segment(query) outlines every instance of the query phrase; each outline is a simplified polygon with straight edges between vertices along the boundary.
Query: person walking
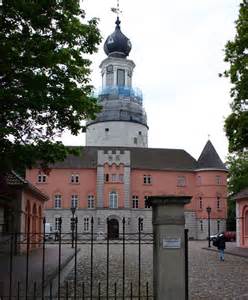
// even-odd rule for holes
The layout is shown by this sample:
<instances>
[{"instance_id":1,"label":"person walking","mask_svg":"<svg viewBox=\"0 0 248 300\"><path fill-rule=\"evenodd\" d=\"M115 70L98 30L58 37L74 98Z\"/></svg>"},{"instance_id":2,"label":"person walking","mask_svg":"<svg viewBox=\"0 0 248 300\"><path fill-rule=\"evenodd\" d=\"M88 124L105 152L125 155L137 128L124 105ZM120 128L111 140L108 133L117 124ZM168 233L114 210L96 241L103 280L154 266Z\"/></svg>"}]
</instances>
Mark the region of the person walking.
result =
<instances>
[{"instance_id":1,"label":"person walking","mask_svg":"<svg viewBox=\"0 0 248 300\"><path fill-rule=\"evenodd\" d=\"M217 247L219 251L219 255L220 261L224 261L224 255L225 245L226 247L225 242L225 237L223 233L219 234L219 235L217 239Z\"/></svg>"}]
</instances>

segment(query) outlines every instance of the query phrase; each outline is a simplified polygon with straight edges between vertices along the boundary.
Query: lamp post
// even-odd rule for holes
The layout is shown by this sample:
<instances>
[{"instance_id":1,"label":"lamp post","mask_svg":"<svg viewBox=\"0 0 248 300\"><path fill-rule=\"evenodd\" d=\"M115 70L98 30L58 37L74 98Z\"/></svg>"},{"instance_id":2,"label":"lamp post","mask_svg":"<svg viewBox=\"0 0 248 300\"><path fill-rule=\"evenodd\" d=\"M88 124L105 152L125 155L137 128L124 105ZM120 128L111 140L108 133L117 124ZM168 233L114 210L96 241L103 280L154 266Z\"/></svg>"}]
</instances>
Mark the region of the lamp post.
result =
<instances>
[{"instance_id":1,"label":"lamp post","mask_svg":"<svg viewBox=\"0 0 248 300\"><path fill-rule=\"evenodd\" d=\"M74 248L74 238L75 222L75 217L76 207L74 206L72 206L71 209L72 214L71 223L72 239L72 248Z\"/></svg>"},{"instance_id":2,"label":"lamp post","mask_svg":"<svg viewBox=\"0 0 248 300\"><path fill-rule=\"evenodd\" d=\"M210 248L211 247L210 240L210 221L211 207L208 206L206 209L206 210L208 214L208 247Z\"/></svg>"}]
</instances>

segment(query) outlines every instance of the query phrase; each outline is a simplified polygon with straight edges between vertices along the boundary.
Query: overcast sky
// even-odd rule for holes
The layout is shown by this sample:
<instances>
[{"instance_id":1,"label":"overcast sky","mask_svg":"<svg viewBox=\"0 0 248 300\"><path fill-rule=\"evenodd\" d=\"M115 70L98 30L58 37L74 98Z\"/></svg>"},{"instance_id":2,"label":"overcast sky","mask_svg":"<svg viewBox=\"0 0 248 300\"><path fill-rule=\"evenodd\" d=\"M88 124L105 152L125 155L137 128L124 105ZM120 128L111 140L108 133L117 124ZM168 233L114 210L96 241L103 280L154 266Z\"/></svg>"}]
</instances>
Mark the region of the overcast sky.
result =
<instances>
[{"instance_id":1,"label":"overcast sky","mask_svg":"<svg viewBox=\"0 0 248 300\"><path fill-rule=\"evenodd\" d=\"M219 78L218 74L225 70L226 66L223 61L224 55L223 49L226 42L234 37L235 31L234 21L237 19L240 0L135 0L120 0L121 16L121 31L132 41L132 50L128 58L134 61L136 65L133 76L133 85L142 89L144 98L143 103L148 116L149 134L149 147L160 148L177 148L184 149L196 158L198 158L209 136L220 156L224 161L227 154L228 143L223 130L224 119L230 112L230 98L229 94L230 86L228 79ZM92 61L92 84L97 88L101 86L100 63L106 56L103 50L103 44L108 35L114 31L116 16L109 10L116 5L116 0L84 0L83 5L87 18L96 17L100 19L99 27L103 37L98 53L91 57ZM65 135L63 141L68 145L85 145L85 136L83 134L77 137Z\"/></svg>"}]
</instances>

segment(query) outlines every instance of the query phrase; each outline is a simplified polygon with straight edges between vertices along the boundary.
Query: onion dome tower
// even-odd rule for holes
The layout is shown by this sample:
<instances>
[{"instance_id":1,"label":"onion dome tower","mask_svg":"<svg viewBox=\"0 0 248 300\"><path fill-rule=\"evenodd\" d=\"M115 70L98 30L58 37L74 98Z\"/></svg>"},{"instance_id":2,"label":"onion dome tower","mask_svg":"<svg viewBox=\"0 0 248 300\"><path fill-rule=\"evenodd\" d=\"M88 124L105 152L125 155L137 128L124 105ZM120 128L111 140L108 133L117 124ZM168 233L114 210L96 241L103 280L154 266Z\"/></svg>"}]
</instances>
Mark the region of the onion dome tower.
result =
<instances>
[{"instance_id":1,"label":"onion dome tower","mask_svg":"<svg viewBox=\"0 0 248 300\"><path fill-rule=\"evenodd\" d=\"M148 147L148 130L146 114L142 104L143 100L142 93L139 89L132 87L132 76L135 65L132 60L127 59L132 47L130 40L122 33L120 26L120 20L117 16L115 31L107 37L104 46L104 50L107 56L100 65L102 77L102 87L98 94L98 100L103 109L97 116L95 120L89 120L86 125L86 146L103 146L138 147Z\"/></svg>"}]
</instances>

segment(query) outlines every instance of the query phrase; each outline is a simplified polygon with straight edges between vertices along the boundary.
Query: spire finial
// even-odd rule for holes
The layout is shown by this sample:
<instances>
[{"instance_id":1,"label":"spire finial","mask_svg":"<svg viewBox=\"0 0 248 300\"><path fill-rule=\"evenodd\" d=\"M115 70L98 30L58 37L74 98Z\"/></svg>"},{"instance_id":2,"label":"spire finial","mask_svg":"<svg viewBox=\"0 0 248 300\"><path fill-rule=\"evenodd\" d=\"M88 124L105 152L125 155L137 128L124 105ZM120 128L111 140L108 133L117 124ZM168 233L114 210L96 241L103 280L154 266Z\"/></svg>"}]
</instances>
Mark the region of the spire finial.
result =
<instances>
[{"instance_id":1,"label":"spire finial","mask_svg":"<svg viewBox=\"0 0 248 300\"><path fill-rule=\"evenodd\" d=\"M120 9L119 0L117 0L117 7L115 7L111 8L111 11L117 14L117 19L119 16L122 12Z\"/></svg>"},{"instance_id":2,"label":"spire finial","mask_svg":"<svg viewBox=\"0 0 248 300\"><path fill-rule=\"evenodd\" d=\"M111 11L116 14L117 14L117 18L116 22L115 22L118 28L120 28L120 23L121 23L119 19L119 15L123 12L120 10L119 0L117 0L117 7L115 7L111 8Z\"/></svg>"},{"instance_id":3,"label":"spire finial","mask_svg":"<svg viewBox=\"0 0 248 300\"><path fill-rule=\"evenodd\" d=\"M208 140L210 140L211 135L209 133L208 136Z\"/></svg>"}]
</instances>

